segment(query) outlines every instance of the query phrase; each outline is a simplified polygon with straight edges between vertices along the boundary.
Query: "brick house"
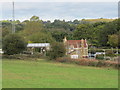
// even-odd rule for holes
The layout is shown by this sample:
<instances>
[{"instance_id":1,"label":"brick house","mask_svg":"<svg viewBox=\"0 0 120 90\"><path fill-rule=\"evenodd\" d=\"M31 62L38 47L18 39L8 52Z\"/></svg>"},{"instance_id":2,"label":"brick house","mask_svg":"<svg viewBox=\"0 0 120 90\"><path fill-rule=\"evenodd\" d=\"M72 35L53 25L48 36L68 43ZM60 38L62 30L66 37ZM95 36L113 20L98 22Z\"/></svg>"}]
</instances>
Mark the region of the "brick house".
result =
<instances>
[{"instance_id":1,"label":"brick house","mask_svg":"<svg viewBox=\"0 0 120 90\"><path fill-rule=\"evenodd\" d=\"M83 58L87 58L88 56L88 45L86 39L84 41L83 39L79 40L67 40L66 37L63 39L63 42L66 48L66 55L67 55L72 58L76 59Z\"/></svg>"}]
</instances>

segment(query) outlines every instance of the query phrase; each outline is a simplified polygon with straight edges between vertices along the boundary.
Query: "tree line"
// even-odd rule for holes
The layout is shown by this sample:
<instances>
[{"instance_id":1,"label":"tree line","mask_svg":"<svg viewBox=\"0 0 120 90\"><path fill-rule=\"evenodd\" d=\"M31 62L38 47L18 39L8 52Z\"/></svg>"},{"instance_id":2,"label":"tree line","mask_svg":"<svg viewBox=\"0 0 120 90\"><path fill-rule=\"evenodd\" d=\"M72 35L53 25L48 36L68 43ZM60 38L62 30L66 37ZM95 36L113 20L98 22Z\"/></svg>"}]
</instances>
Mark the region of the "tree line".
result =
<instances>
[{"instance_id":1,"label":"tree line","mask_svg":"<svg viewBox=\"0 0 120 90\"><path fill-rule=\"evenodd\" d=\"M27 43L49 43L58 42L62 42L64 37L65 37L66 35L67 39L74 40L86 39L88 42L89 46L102 47L100 48L104 47L108 48L113 47L119 47L120 49L120 44L119 40L120 34L120 19L116 19L108 22L104 21L98 21L94 22L85 20L84 19L80 20L69 21L61 20L57 20L57 19L52 22L48 20L49 21L46 21L40 20L38 16L33 16L29 19L31 20L25 20L21 22L18 20L14 21L15 25L15 30L16 30L15 34L19 35L27 41ZM0 21L1 22L2 22L2 39L4 39L8 35L12 33L12 23L14 23L10 20L4 20L2 21Z\"/></svg>"}]
</instances>

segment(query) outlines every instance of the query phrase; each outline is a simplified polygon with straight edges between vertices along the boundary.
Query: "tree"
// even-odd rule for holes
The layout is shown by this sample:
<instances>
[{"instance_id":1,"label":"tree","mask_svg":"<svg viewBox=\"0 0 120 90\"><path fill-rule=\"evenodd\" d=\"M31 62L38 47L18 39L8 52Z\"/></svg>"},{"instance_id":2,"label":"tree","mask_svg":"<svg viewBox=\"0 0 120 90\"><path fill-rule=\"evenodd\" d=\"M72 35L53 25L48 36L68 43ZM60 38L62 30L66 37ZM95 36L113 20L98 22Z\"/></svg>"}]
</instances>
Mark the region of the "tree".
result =
<instances>
[{"instance_id":1,"label":"tree","mask_svg":"<svg viewBox=\"0 0 120 90\"><path fill-rule=\"evenodd\" d=\"M118 35L116 34L112 34L114 35L109 35L108 38L108 43L113 47L118 47Z\"/></svg>"},{"instance_id":2,"label":"tree","mask_svg":"<svg viewBox=\"0 0 120 90\"><path fill-rule=\"evenodd\" d=\"M23 31L20 32L22 36L27 37L31 36L31 35L42 31L43 30L43 26L42 23L33 21L29 21L31 22L26 22L26 24Z\"/></svg>"},{"instance_id":3,"label":"tree","mask_svg":"<svg viewBox=\"0 0 120 90\"><path fill-rule=\"evenodd\" d=\"M2 21L2 35L3 39L4 37L12 32L12 23L11 25L10 21Z\"/></svg>"},{"instance_id":4,"label":"tree","mask_svg":"<svg viewBox=\"0 0 120 90\"><path fill-rule=\"evenodd\" d=\"M79 22L76 18L73 22L75 25L80 24L80 20Z\"/></svg>"},{"instance_id":5,"label":"tree","mask_svg":"<svg viewBox=\"0 0 120 90\"><path fill-rule=\"evenodd\" d=\"M67 37L67 32L59 31L55 31L51 33L52 37L55 38L56 41L59 42L63 42L63 39L66 35Z\"/></svg>"},{"instance_id":6,"label":"tree","mask_svg":"<svg viewBox=\"0 0 120 90\"><path fill-rule=\"evenodd\" d=\"M15 28L17 32L23 30L24 29L24 25L20 23L21 24L17 24L16 23Z\"/></svg>"},{"instance_id":7,"label":"tree","mask_svg":"<svg viewBox=\"0 0 120 90\"><path fill-rule=\"evenodd\" d=\"M10 34L6 36L3 41L3 50L5 54L9 55L18 54L22 52L24 49L25 51L25 49L27 45L27 44L24 39L16 34Z\"/></svg>"},{"instance_id":8,"label":"tree","mask_svg":"<svg viewBox=\"0 0 120 90\"><path fill-rule=\"evenodd\" d=\"M51 48L50 52L49 50L47 54L51 60L55 60L56 58L63 57L65 54L66 50L64 45L62 44L64 43L60 43L57 42L53 43L52 42Z\"/></svg>"},{"instance_id":9,"label":"tree","mask_svg":"<svg viewBox=\"0 0 120 90\"><path fill-rule=\"evenodd\" d=\"M84 38L85 39L89 39L87 40L91 39L92 33L93 35L92 29L92 25L88 24L82 24L78 25L76 29L73 33L73 35L74 39L78 39L77 40Z\"/></svg>"},{"instance_id":10,"label":"tree","mask_svg":"<svg viewBox=\"0 0 120 90\"><path fill-rule=\"evenodd\" d=\"M30 41L34 43L50 43L56 41L52 38L51 34L42 32L40 32L32 34L29 38L28 36L29 40Z\"/></svg>"},{"instance_id":11,"label":"tree","mask_svg":"<svg viewBox=\"0 0 120 90\"><path fill-rule=\"evenodd\" d=\"M6 35L10 34L10 30L9 30L6 28L2 28L2 37L3 39Z\"/></svg>"},{"instance_id":12,"label":"tree","mask_svg":"<svg viewBox=\"0 0 120 90\"><path fill-rule=\"evenodd\" d=\"M39 21L39 17L37 16L32 16L30 19L30 21Z\"/></svg>"},{"instance_id":13,"label":"tree","mask_svg":"<svg viewBox=\"0 0 120 90\"><path fill-rule=\"evenodd\" d=\"M101 42L101 36L104 34L101 34L101 30L104 28L104 24L100 25L102 24L98 25L92 25L95 26L91 29L93 30L91 36L91 41L90 41L93 45L94 43L94 46L100 47L103 42ZM95 22L95 24L96 24L96 23ZM103 35L103 37L104 37L104 36Z\"/></svg>"},{"instance_id":14,"label":"tree","mask_svg":"<svg viewBox=\"0 0 120 90\"><path fill-rule=\"evenodd\" d=\"M53 26L51 27L58 28L65 28L63 29L67 30L71 27L70 26L67 22L64 21L66 20L60 21L62 20L54 20L54 21L51 25Z\"/></svg>"},{"instance_id":15,"label":"tree","mask_svg":"<svg viewBox=\"0 0 120 90\"><path fill-rule=\"evenodd\" d=\"M104 27L100 30L98 35L99 39L98 40L100 45L101 43L101 46L109 46L108 41L108 36L114 34L118 32L118 29L117 29L119 25L116 24L119 22L112 21L114 22L110 22L104 25Z\"/></svg>"}]
</instances>

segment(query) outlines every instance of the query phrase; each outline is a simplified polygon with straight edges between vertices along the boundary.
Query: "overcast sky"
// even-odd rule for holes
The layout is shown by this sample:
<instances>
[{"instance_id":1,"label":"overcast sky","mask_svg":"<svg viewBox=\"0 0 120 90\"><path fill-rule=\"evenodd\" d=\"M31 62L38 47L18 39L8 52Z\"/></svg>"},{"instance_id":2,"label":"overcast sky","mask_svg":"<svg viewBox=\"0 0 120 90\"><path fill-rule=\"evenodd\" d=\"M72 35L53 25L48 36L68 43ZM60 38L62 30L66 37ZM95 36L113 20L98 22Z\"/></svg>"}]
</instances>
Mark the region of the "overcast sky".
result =
<instances>
[{"instance_id":1,"label":"overcast sky","mask_svg":"<svg viewBox=\"0 0 120 90\"><path fill-rule=\"evenodd\" d=\"M64 20L62 19L69 20L80 19L78 20L85 18L83 19L92 18L117 18L118 16L118 2L15 2L15 19L18 19L22 21L28 19L34 15L38 16L43 20L49 20L53 21L55 19L59 19ZM0 18L1 19L12 19L12 3L10 2L4 2L6 3L2 3L2 18Z\"/></svg>"}]
</instances>

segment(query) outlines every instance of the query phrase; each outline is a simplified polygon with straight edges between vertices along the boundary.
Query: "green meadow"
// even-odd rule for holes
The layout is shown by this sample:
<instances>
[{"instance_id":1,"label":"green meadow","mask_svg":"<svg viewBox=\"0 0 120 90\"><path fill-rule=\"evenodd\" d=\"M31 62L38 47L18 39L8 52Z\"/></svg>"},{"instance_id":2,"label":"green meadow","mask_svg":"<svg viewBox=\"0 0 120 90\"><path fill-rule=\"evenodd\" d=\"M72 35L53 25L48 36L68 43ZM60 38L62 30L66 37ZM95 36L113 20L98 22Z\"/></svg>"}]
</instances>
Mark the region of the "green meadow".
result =
<instances>
[{"instance_id":1,"label":"green meadow","mask_svg":"<svg viewBox=\"0 0 120 90\"><path fill-rule=\"evenodd\" d=\"M60 63L49 61L42 59L37 60L39 61L20 60L11 60L3 59L2 66L2 78L3 76L2 87L5 88L117 88L118 86L118 70L110 68L100 68L84 66L80 66L72 64L68 64Z\"/></svg>"}]
</instances>

